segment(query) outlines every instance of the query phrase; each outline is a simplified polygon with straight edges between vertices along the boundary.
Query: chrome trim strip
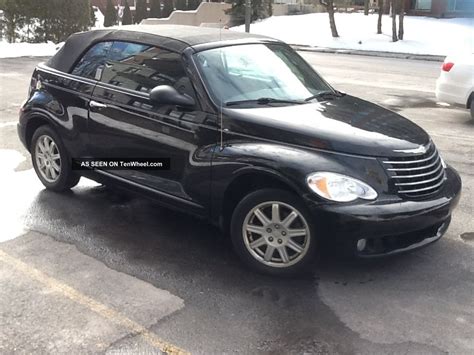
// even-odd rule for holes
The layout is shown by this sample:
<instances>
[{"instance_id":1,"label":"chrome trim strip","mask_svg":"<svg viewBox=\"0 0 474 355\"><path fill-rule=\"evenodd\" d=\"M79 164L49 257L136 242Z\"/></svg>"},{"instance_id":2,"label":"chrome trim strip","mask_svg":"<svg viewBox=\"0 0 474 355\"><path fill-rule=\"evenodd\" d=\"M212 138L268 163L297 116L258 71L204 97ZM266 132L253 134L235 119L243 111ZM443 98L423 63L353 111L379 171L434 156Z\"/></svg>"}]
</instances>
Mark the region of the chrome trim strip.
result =
<instances>
[{"instance_id":1,"label":"chrome trim strip","mask_svg":"<svg viewBox=\"0 0 474 355\"><path fill-rule=\"evenodd\" d=\"M390 164L413 164L420 163L431 160L437 153L436 149L430 157L418 160L400 161L383 161L383 163Z\"/></svg>"},{"instance_id":2,"label":"chrome trim strip","mask_svg":"<svg viewBox=\"0 0 474 355\"><path fill-rule=\"evenodd\" d=\"M441 167L442 169L442 165L440 164L436 169L431 171L427 173L418 174L412 175L400 175L402 176L394 175L393 178L396 179L400 179L415 178L432 175L433 174L438 172Z\"/></svg>"},{"instance_id":3,"label":"chrome trim strip","mask_svg":"<svg viewBox=\"0 0 474 355\"><path fill-rule=\"evenodd\" d=\"M396 186L407 186L418 185L432 182L438 180L444 173L444 171L441 171L438 175L433 178L425 180L415 181L416 182L399 183L395 183Z\"/></svg>"},{"instance_id":4,"label":"chrome trim strip","mask_svg":"<svg viewBox=\"0 0 474 355\"><path fill-rule=\"evenodd\" d=\"M131 95L140 98L144 99L149 100L149 94L137 91L124 88L120 88L116 86L109 84L101 82L97 82L96 88L97 87L99 87L106 90L109 90L128 95Z\"/></svg>"},{"instance_id":5,"label":"chrome trim strip","mask_svg":"<svg viewBox=\"0 0 474 355\"><path fill-rule=\"evenodd\" d=\"M445 179L443 179L438 183L436 184L425 188L409 190L399 190L399 193L407 194L408 193L414 193L419 192L432 190L437 188L442 185Z\"/></svg>"},{"instance_id":6,"label":"chrome trim strip","mask_svg":"<svg viewBox=\"0 0 474 355\"><path fill-rule=\"evenodd\" d=\"M149 94L133 90L123 89L119 89L115 86L108 84L95 80L86 78L63 72L57 70L46 66L45 64L38 65L39 70L46 72L50 74L54 75L86 84L100 87L104 89L115 91L117 92L135 96L140 98L149 99Z\"/></svg>"},{"instance_id":7,"label":"chrome trim strip","mask_svg":"<svg viewBox=\"0 0 474 355\"><path fill-rule=\"evenodd\" d=\"M47 87L51 87L60 90L65 91L78 96L86 100L88 100L90 99L92 94L87 94L83 92L70 89L64 86L61 86L47 82L42 83Z\"/></svg>"},{"instance_id":8,"label":"chrome trim strip","mask_svg":"<svg viewBox=\"0 0 474 355\"><path fill-rule=\"evenodd\" d=\"M437 159L432 163L431 164L419 167L405 168L390 168L386 170L391 171L395 171L393 172L402 171L408 171L421 170L429 168L436 165L436 164L440 163L440 156L438 155Z\"/></svg>"},{"instance_id":9,"label":"chrome trim strip","mask_svg":"<svg viewBox=\"0 0 474 355\"><path fill-rule=\"evenodd\" d=\"M86 78L63 72L57 70L49 67L44 64L39 64L37 68L41 71L47 72L47 73L61 77L71 80L73 80L86 84L95 86L98 82L94 80Z\"/></svg>"}]
</instances>

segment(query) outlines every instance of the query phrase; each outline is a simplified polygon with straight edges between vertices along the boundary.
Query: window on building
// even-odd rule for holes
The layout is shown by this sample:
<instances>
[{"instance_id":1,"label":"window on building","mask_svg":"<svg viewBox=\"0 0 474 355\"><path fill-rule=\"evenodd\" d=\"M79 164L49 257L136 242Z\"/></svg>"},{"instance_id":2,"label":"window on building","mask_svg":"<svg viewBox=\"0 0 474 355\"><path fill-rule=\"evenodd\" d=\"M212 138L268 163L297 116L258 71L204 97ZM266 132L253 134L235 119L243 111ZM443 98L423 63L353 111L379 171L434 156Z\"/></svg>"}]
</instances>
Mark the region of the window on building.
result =
<instances>
[{"instance_id":1,"label":"window on building","mask_svg":"<svg viewBox=\"0 0 474 355\"><path fill-rule=\"evenodd\" d=\"M448 0L447 9L447 11L457 11L474 12L474 0Z\"/></svg>"},{"instance_id":2,"label":"window on building","mask_svg":"<svg viewBox=\"0 0 474 355\"><path fill-rule=\"evenodd\" d=\"M416 10L431 10L432 4L432 0L416 0L415 7Z\"/></svg>"}]
</instances>

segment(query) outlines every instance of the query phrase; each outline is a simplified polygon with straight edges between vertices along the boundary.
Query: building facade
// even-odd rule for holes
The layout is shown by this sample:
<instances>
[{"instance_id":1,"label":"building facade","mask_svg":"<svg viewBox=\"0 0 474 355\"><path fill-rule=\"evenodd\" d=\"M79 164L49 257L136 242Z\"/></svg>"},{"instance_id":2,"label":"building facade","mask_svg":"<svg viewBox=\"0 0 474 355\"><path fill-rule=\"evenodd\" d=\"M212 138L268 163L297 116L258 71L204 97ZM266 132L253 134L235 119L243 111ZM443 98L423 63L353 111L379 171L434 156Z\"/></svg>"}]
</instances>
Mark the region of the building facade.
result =
<instances>
[{"instance_id":1,"label":"building facade","mask_svg":"<svg viewBox=\"0 0 474 355\"><path fill-rule=\"evenodd\" d=\"M100 9L102 13L105 13L106 6L107 2L107 0L91 0L91 2L92 6L96 6ZM128 4L133 12L136 7L136 0L127 0ZM125 0L112 0L112 3L116 6L121 5L119 6L124 6L125 4ZM145 0L148 5L148 8L150 5L150 0Z\"/></svg>"},{"instance_id":2,"label":"building facade","mask_svg":"<svg viewBox=\"0 0 474 355\"><path fill-rule=\"evenodd\" d=\"M425 16L431 16L440 18L447 17L474 17L474 0L403 0L405 5L405 9L408 15ZM104 14L106 9L107 0L91 0L92 6L97 6ZM305 2L305 0L274 0L274 3L297 4ZM136 4L136 0L127 0L127 1L133 13ZM125 0L112 0L112 3L117 6L125 4ZM364 0L354 0L353 5L364 6ZM371 8L377 8L377 0L370 0ZM386 6L385 10L389 12L389 1L385 1ZM146 0L146 1L149 6L150 0Z\"/></svg>"},{"instance_id":3,"label":"building facade","mask_svg":"<svg viewBox=\"0 0 474 355\"><path fill-rule=\"evenodd\" d=\"M405 0L405 8L408 15L427 16L431 16L441 18L464 17L474 17L474 0Z\"/></svg>"}]
</instances>

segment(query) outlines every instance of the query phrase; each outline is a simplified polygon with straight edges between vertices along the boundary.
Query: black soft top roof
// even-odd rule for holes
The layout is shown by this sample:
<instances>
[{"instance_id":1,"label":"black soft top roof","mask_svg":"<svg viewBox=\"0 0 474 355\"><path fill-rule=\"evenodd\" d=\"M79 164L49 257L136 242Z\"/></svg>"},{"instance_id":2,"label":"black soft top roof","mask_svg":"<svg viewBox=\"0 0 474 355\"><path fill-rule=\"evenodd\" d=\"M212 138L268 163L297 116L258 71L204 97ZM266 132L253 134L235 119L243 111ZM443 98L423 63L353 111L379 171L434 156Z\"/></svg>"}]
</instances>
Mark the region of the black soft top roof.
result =
<instances>
[{"instance_id":1,"label":"black soft top roof","mask_svg":"<svg viewBox=\"0 0 474 355\"><path fill-rule=\"evenodd\" d=\"M69 72L74 64L84 51L97 42L119 40L136 42L159 46L181 54L186 48L212 43L218 48L220 42L227 42L232 41L248 43L257 42L264 40L275 41L268 37L257 35L212 28L178 25L129 25L78 33L71 35L58 53L48 61L47 65L55 69L65 72Z\"/></svg>"}]
</instances>

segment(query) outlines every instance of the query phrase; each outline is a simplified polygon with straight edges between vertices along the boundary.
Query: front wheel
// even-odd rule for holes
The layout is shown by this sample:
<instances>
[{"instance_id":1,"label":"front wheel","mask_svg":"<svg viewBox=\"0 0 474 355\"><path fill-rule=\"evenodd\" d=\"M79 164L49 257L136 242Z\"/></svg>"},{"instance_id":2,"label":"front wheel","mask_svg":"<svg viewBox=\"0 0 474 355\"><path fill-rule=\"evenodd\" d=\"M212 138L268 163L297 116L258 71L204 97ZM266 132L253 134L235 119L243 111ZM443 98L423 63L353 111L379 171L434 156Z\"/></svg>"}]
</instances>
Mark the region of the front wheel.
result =
<instances>
[{"instance_id":1,"label":"front wheel","mask_svg":"<svg viewBox=\"0 0 474 355\"><path fill-rule=\"evenodd\" d=\"M305 206L298 197L284 190L274 189L263 189L249 194L238 204L233 213L231 225L231 235L234 248L242 260L251 267L259 271L276 275L291 274L303 269L312 258L316 249L316 235L311 223L311 218Z\"/></svg>"}]
</instances>

